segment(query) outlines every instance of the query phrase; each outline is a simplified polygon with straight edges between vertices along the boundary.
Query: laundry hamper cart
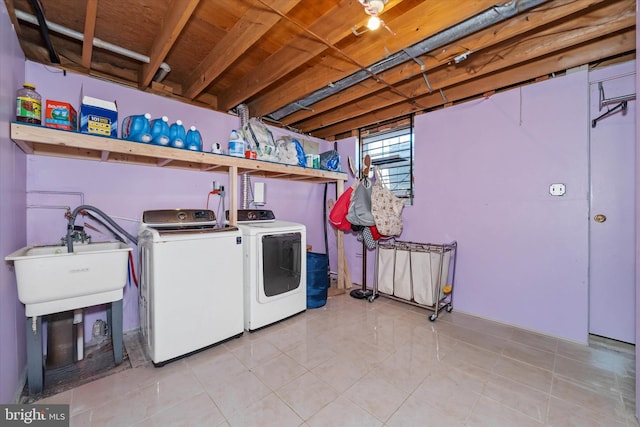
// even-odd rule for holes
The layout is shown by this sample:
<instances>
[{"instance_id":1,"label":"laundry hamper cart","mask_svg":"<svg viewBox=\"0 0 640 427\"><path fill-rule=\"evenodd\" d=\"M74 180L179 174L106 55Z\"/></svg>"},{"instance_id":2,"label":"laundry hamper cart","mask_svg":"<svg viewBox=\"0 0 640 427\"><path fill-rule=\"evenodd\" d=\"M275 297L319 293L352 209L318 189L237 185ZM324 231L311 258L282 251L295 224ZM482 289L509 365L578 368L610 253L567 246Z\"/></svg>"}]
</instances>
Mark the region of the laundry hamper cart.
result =
<instances>
[{"instance_id":1,"label":"laundry hamper cart","mask_svg":"<svg viewBox=\"0 0 640 427\"><path fill-rule=\"evenodd\" d=\"M444 308L449 312L453 310L453 294L457 248L457 241L446 244L417 243L413 242L391 240L389 241L380 241L377 246L374 287L373 294L368 301L373 302L378 295L419 306L433 311L429 318L432 322L437 319L439 311Z\"/></svg>"}]
</instances>

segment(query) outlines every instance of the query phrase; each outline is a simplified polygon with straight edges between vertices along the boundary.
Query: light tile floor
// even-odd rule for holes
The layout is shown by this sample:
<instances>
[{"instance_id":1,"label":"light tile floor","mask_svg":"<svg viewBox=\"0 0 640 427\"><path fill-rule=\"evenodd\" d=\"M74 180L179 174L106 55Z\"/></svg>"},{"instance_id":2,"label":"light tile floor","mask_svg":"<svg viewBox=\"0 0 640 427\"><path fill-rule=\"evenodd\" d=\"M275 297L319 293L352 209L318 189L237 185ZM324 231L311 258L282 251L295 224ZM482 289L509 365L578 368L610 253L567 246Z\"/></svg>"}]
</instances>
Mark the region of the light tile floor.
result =
<instances>
[{"instance_id":1,"label":"light tile floor","mask_svg":"<svg viewBox=\"0 0 640 427\"><path fill-rule=\"evenodd\" d=\"M382 297L372 303L343 294L329 298L326 307L310 310L287 320L158 368L152 367L136 346L126 345L134 367L48 398L37 403L69 403L73 426L278 426L391 426L581 426L639 426L634 415L635 359L633 346L593 339L588 347L455 312L443 312L435 322L428 321L429 311Z\"/></svg>"}]
</instances>

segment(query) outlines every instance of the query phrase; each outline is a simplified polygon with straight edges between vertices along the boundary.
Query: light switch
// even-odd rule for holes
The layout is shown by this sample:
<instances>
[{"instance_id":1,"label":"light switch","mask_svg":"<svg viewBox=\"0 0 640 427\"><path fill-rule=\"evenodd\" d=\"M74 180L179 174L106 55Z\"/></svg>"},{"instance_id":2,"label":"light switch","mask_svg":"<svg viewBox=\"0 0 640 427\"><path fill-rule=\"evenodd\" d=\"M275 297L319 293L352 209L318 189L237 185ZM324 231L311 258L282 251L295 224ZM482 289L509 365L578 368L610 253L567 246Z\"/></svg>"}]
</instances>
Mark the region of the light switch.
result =
<instances>
[{"instance_id":1,"label":"light switch","mask_svg":"<svg viewBox=\"0 0 640 427\"><path fill-rule=\"evenodd\" d=\"M566 188L564 184L560 183L555 183L550 185L549 190L550 194L554 196L562 196L566 193Z\"/></svg>"}]
</instances>

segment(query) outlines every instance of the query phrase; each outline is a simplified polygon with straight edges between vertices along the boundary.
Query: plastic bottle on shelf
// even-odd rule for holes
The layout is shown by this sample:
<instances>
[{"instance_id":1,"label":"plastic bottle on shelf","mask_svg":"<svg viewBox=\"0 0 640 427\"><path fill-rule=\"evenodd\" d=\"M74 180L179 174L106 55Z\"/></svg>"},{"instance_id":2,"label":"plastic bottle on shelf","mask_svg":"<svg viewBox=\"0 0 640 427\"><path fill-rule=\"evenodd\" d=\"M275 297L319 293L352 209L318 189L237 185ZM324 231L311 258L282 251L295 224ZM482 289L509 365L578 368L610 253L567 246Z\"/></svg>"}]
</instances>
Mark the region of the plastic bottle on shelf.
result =
<instances>
[{"instance_id":1,"label":"plastic bottle on shelf","mask_svg":"<svg viewBox=\"0 0 640 427\"><path fill-rule=\"evenodd\" d=\"M177 121L170 126L170 145L175 148L185 148L186 132L181 120L175 120Z\"/></svg>"},{"instance_id":2,"label":"plastic bottle on shelf","mask_svg":"<svg viewBox=\"0 0 640 427\"><path fill-rule=\"evenodd\" d=\"M228 151L229 155L239 157L245 157L245 144L244 140L240 134L234 129L231 133L229 139L229 149Z\"/></svg>"},{"instance_id":3,"label":"plastic bottle on shelf","mask_svg":"<svg viewBox=\"0 0 640 427\"><path fill-rule=\"evenodd\" d=\"M157 145L165 146L169 145L170 139L170 132L167 115L160 118L154 119L151 124L151 128L152 142Z\"/></svg>"},{"instance_id":4,"label":"plastic bottle on shelf","mask_svg":"<svg viewBox=\"0 0 640 427\"><path fill-rule=\"evenodd\" d=\"M195 126L191 126L189 130L186 135L186 148L190 150L197 151L202 151L202 139L200 133Z\"/></svg>"},{"instance_id":5,"label":"plastic bottle on shelf","mask_svg":"<svg viewBox=\"0 0 640 427\"><path fill-rule=\"evenodd\" d=\"M18 89L16 96L16 120L19 122L31 123L40 125L42 122L42 99L40 94L35 89L35 85L28 83L24 83L22 88Z\"/></svg>"},{"instance_id":6,"label":"plastic bottle on shelf","mask_svg":"<svg viewBox=\"0 0 640 427\"><path fill-rule=\"evenodd\" d=\"M134 115L126 117L123 121L121 134L123 139L137 142L148 143L152 141L150 120L151 116L148 112L143 115Z\"/></svg>"}]
</instances>

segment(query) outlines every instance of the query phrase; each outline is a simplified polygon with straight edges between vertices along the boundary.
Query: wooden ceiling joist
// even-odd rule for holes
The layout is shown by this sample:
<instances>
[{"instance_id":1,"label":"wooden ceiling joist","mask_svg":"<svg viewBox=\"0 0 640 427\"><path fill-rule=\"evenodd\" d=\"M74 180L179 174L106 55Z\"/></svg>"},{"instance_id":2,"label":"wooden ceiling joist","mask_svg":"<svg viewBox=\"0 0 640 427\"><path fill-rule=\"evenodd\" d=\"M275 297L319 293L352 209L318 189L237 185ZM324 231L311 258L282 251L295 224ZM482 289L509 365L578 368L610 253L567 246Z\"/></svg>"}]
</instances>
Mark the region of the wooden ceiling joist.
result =
<instances>
[{"instance_id":1,"label":"wooden ceiling joist","mask_svg":"<svg viewBox=\"0 0 640 427\"><path fill-rule=\"evenodd\" d=\"M243 54L262 36L280 21L280 16L265 8L254 8L249 10L227 34L221 42L214 46L210 52L193 73L191 79L186 83L184 96L188 98L193 99L201 92L238 58ZM286 13L298 4L300 0L274 0L272 7L282 11Z\"/></svg>"},{"instance_id":2,"label":"wooden ceiling joist","mask_svg":"<svg viewBox=\"0 0 640 427\"><path fill-rule=\"evenodd\" d=\"M93 43L97 14L98 4L98 0L87 0L84 25L84 33L81 63L84 68L88 70L91 68L93 49Z\"/></svg>"},{"instance_id":3,"label":"wooden ceiling joist","mask_svg":"<svg viewBox=\"0 0 640 427\"><path fill-rule=\"evenodd\" d=\"M186 24L191 17L200 0L173 0L172 4L166 11L161 28L162 29L155 39L149 55L149 63L142 66L140 81L140 88L146 88L150 84L155 74L162 63Z\"/></svg>"}]
</instances>

